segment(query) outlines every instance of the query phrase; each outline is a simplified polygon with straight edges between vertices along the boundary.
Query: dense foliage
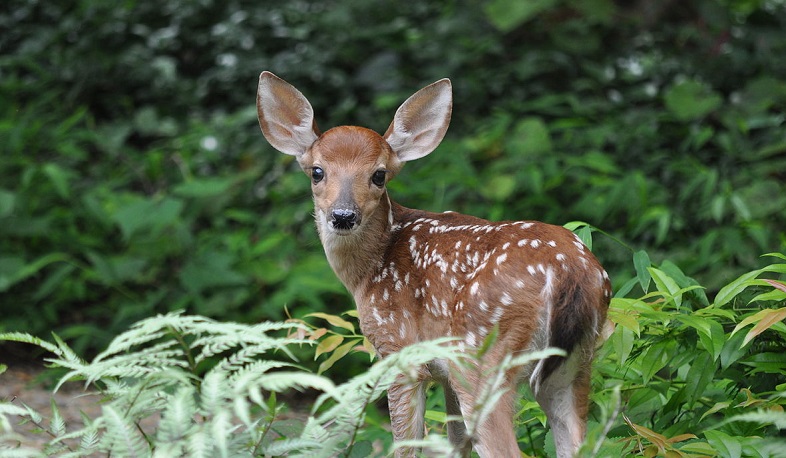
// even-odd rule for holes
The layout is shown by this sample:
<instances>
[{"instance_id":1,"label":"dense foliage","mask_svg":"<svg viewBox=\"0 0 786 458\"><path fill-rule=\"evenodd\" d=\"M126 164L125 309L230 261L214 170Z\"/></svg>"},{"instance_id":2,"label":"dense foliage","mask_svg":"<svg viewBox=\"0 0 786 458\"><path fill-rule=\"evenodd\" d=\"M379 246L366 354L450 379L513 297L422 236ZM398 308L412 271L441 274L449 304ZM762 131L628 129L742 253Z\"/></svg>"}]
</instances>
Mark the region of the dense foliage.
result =
<instances>
[{"instance_id":1,"label":"dense foliage","mask_svg":"<svg viewBox=\"0 0 786 458\"><path fill-rule=\"evenodd\" d=\"M610 0L521 2L511 0L414 2L379 1L123 2L10 0L0 11L0 278L2 329L41 332L54 328L80 348L105 342L132 322L156 312L184 309L207 316L246 321L283 318L285 305L297 316L312 312L350 309L350 301L324 261L311 221L307 182L289 158L272 151L259 133L253 104L258 72L271 69L301 89L313 103L322 127L351 122L384 131L396 106L419 87L446 75L453 79L456 103L449 137L435 154L411 164L390 188L401 203L437 211L452 209L495 219L539 219L557 223L584 219L635 248L646 248L657 261L669 259L713 290L742 270L759 267L758 253L783 250L786 243L786 141L783 135L786 88L784 24L786 8L776 1L614 2ZM618 284L629 264L629 252L616 243L600 240L596 251Z\"/></svg>"}]
</instances>

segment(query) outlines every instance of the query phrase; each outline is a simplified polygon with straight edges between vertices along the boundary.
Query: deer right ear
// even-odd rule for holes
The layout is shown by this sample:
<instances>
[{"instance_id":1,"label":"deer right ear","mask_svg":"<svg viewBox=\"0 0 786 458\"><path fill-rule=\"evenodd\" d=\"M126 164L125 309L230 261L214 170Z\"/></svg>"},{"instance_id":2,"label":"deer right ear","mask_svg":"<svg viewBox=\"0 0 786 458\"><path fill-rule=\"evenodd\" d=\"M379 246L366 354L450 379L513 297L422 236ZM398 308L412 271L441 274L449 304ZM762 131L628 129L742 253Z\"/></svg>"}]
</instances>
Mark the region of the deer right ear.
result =
<instances>
[{"instance_id":1,"label":"deer right ear","mask_svg":"<svg viewBox=\"0 0 786 458\"><path fill-rule=\"evenodd\" d=\"M394 119L384 136L385 139L402 162L418 159L432 152L441 142L448 128L451 116L452 106L452 87L449 79L442 79L420 90L405 101L398 109L395 114Z\"/></svg>"},{"instance_id":2,"label":"deer right ear","mask_svg":"<svg viewBox=\"0 0 786 458\"><path fill-rule=\"evenodd\" d=\"M300 157L317 140L319 133L314 120L313 108L303 94L291 85L268 71L264 71L260 74L257 96L257 107L259 124L264 136L273 147L283 153Z\"/></svg>"}]
</instances>

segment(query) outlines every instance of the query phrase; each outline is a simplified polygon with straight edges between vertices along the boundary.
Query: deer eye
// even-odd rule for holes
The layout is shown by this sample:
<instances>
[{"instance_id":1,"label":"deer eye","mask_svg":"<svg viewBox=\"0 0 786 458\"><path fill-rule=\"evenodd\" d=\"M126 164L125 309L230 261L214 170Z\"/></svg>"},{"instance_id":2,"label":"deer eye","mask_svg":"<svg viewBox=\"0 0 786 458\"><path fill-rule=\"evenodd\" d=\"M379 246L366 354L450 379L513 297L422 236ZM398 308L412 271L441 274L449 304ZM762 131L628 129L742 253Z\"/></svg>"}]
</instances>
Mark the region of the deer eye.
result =
<instances>
[{"instance_id":1,"label":"deer eye","mask_svg":"<svg viewBox=\"0 0 786 458\"><path fill-rule=\"evenodd\" d=\"M322 168L318 167L312 167L311 172L311 176L313 183L317 183L323 180L324 178L324 171Z\"/></svg>"},{"instance_id":2,"label":"deer eye","mask_svg":"<svg viewBox=\"0 0 786 458\"><path fill-rule=\"evenodd\" d=\"M371 180L372 183L377 186L380 187L384 186L386 177L386 171L384 170L378 170L372 175Z\"/></svg>"}]
</instances>

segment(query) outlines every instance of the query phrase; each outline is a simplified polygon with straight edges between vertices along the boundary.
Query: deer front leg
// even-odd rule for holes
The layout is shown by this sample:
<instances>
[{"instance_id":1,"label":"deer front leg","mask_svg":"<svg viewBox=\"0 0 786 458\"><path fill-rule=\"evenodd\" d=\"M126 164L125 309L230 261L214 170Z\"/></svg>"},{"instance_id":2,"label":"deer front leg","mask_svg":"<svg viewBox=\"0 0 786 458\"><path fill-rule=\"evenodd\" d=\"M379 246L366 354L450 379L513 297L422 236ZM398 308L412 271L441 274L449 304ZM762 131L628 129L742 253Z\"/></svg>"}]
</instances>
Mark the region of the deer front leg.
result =
<instances>
[{"instance_id":1,"label":"deer front leg","mask_svg":"<svg viewBox=\"0 0 786 458\"><path fill-rule=\"evenodd\" d=\"M406 440L418 440L424 438L424 422L426 382L419 380L413 381L406 376L400 375L394 384L388 388L388 402L393 433L395 442ZM416 457L417 450L412 447L401 447L396 449L395 456L399 458L404 457Z\"/></svg>"}]
</instances>

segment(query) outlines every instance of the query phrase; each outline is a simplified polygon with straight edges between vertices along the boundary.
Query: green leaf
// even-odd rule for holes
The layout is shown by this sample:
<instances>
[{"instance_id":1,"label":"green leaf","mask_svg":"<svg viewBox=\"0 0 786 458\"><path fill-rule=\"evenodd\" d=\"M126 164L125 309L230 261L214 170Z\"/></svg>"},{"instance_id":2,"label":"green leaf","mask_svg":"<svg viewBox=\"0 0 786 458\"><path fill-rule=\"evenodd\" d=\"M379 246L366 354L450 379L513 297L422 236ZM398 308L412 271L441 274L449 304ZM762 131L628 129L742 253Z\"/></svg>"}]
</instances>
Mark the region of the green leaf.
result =
<instances>
[{"instance_id":1,"label":"green leaf","mask_svg":"<svg viewBox=\"0 0 786 458\"><path fill-rule=\"evenodd\" d=\"M692 315L680 314L677 319L696 330L699 336L701 342L705 349L712 355L713 361L716 361L720 355L726 342L725 335L722 325L713 319Z\"/></svg>"},{"instance_id":2,"label":"green leaf","mask_svg":"<svg viewBox=\"0 0 786 458\"><path fill-rule=\"evenodd\" d=\"M542 119L533 117L523 119L517 123L507 140L506 147L507 151L513 151L523 156L537 156L551 152L553 148L549 130L547 126Z\"/></svg>"},{"instance_id":3,"label":"green leaf","mask_svg":"<svg viewBox=\"0 0 786 458\"><path fill-rule=\"evenodd\" d=\"M0 189L0 218L4 218L10 216L13 212L15 207L16 199L16 194L10 191Z\"/></svg>"},{"instance_id":4,"label":"green leaf","mask_svg":"<svg viewBox=\"0 0 786 458\"><path fill-rule=\"evenodd\" d=\"M493 201L502 202L508 199L516 189L516 180L514 176L507 174L497 174L489 181L486 187L481 189L483 196Z\"/></svg>"},{"instance_id":5,"label":"green leaf","mask_svg":"<svg viewBox=\"0 0 786 458\"><path fill-rule=\"evenodd\" d=\"M321 318L327 321L333 326L345 329L355 334L355 328L353 324L336 315L319 312L309 314L305 317L314 317Z\"/></svg>"},{"instance_id":6,"label":"green leaf","mask_svg":"<svg viewBox=\"0 0 786 458\"><path fill-rule=\"evenodd\" d=\"M742 455L742 445L739 438L730 436L723 432L715 430L709 430L704 432L704 434L708 442L715 450L719 455L725 458L740 458Z\"/></svg>"},{"instance_id":7,"label":"green leaf","mask_svg":"<svg viewBox=\"0 0 786 458\"><path fill-rule=\"evenodd\" d=\"M111 217L119 225L125 240L130 240L134 234L145 230L157 233L176 222L180 216L184 206L181 200L167 197L160 199L146 199L136 197L130 202L118 208Z\"/></svg>"},{"instance_id":8,"label":"green leaf","mask_svg":"<svg viewBox=\"0 0 786 458\"><path fill-rule=\"evenodd\" d=\"M669 276L664 272L657 268L649 267L647 270L654 280L659 291L668 293L667 297L673 299L677 309L679 309L682 303L682 293L678 284Z\"/></svg>"},{"instance_id":9,"label":"green leaf","mask_svg":"<svg viewBox=\"0 0 786 458\"><path fill-rule=\"evenodd\" d=\"M510 0L492 0L485 8L486 15L490 22L498 29L503 32L508 32L512 30L535 17L542 12L552 8L557 4L557 0L530 0L526 1Z\"/></svg>"},{"instance_id":10,"label":"green leaf","mask_svg":"<svg viewBox=\"0 0 786 458\"><path fill-rule=\"evenodd\" d=\"M64 199L70 198L71 193L71 186L69 182L70 177L70 173L66 171L58 165L54 163L47 163L42 167L42 171L50 180L59 196Z\"/></svg>"},{"instance_id":11,"label":"green leaf","mask_svg":"<svg viewBox=\"0 0 786 458\"><path fill-rule=\"evenodd\" d=\"M768 284L763 280L755 280L759 275L765 272L770 272L783 274L786 273L786 264L773 264L763 268L744 273L736 279L719 290L715 298L714 306L719 307L724 305L732 300L749 286ZM777 254L770 253L769 256L777 256Z\"/></svg>"},{"instance_id":12,"label":"green leaf","mask_svg":"<svg viewBox=\"0 0 786 458\"><path fill-rule=\"evenodd\" d=\"M786 307L778 309L764 309L751 316L747 317L736 326L730 335L733 335L742 328L755 323L755 325L748 333L743 341L742 346L746 345L754 338L773 326L786 318Z\"/></svg>"},{"instance_id":13,"label":"green leaf","mask_svg":"<svg viewBox=\"0 0 786 458\"><path fill-rule=\"evenodd\" d=\"M345 356L355 347L359 340L353 340L338 347L331 353L330 357L321 363L318 369L317 373L322 374L330 368L339 360Z\"/></svg>"},{"instance_id":14,"label":"green leaf","mask_svg":"<svg viewBox=\"0 0 786 458\"><path fill-rule=\"evenodd\" d=\"M705 85L697 81L687 80L672 86L665 91L664 98L666 107L678 120L687 121L702 118L722 105L722 98Z\"/></svg>"},{"instance_id":15,"label":"green leaf","mask_svg":"<svg viewBox=\"0 0 786 458\"><path fill-rule=\"evenodd\" d=\"M344 342L344 336L340 335L331 335L319 341L321 342L316 347L314 359L317 359L321 354L331 352Z\"/></svg>"},{"instance_id":16,"label":"green leaf","mask_svg":"<svg viewBox=\"0 0 786 458\"><path fill-rule=\"evenodd\" d=\"M592 227L588 225L579 229L576 233L581 240L587 247L590 250L592 250L593 243L592 238Z\"/></svg>"},{"instance_id":17,"label":"green leaf","mask_svg":"<svg viewBox=\"0 0 786 458\"><path fill-rule=\"evenodd\" d=\"M23 261L17 258L0 258L0 292L6 291L16 284L36 274L50 264L58 262L66 262L70 261L70 257L64 253L51 253L41 257L30 263L23 263Z\"/></svg>"},{"instance_id":18,"label":"green leaf","mask_svg":"<svg viewBox=\"0 0 786 458\"><path fill-rule=\"evenodd\" d=\"M649 289L650 282L652 277L648 269L652 266L648 253L643 250L641 250L634 253L633 261L636 272L637 278L644 292L647 293Z\"/></svg>"},{"instance_id":19,"label":"green leaf","mask_svg":"<svg viewBox=\"0 0 786 458\"><path fill-rule=\"evenodd\" d=\"M692 409L694 405L704 393L707 387L713 379L715 375L716 365L712 362L711 355L704 353L700 353L693 361L686 377L686 383L684 388L686 395L687 408Z\"/></svg>"}]
</instances>

